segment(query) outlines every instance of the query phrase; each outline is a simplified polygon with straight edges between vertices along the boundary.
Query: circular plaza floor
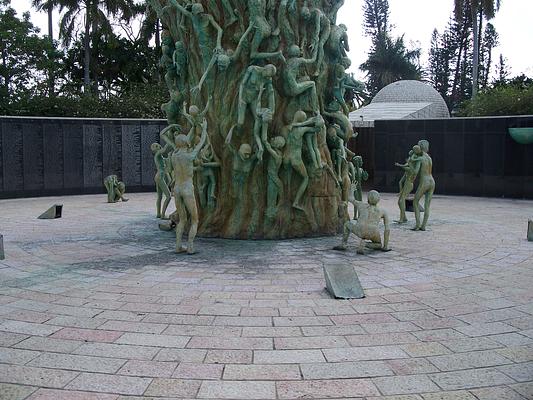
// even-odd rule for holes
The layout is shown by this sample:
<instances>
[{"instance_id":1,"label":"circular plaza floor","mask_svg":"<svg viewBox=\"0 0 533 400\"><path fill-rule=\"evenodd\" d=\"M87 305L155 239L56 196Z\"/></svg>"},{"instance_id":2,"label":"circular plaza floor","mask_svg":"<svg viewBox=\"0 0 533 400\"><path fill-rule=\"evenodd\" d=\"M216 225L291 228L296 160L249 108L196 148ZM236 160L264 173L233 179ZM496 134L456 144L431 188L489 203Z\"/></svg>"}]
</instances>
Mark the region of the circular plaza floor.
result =
<instances>
[{"instance_id":1,"label":"circular plaza floor","mask_svg":"<svg viewBox=\"0 0 533 400\"><path fill-rule=\"evenodd\" d=\"M409 226L392 225L391 252L356 255L353 237L348 252L331 251L341 237L277 241L235 241L197 238L197 254L192 256L174 254L174 233L159 231L154 214L154 194L130 194L128 203L105 204L106 195L10 200L0 200L0 234L4 235L6 259L0 262L0 399L108 400L117 399L300 399L479 400L533 399L533 243L526 241L527 219L533 216L533 201L435 196L428 232L412 232ZM354 265L367 297L361 300L333 301L324 289L323 264L344 263ZM39 221L36 217L55 203L63 203L63 218ZM383 195L382 206L388 209L392 220L398 217L395 195Z\"/></svg>"}]
</instances>

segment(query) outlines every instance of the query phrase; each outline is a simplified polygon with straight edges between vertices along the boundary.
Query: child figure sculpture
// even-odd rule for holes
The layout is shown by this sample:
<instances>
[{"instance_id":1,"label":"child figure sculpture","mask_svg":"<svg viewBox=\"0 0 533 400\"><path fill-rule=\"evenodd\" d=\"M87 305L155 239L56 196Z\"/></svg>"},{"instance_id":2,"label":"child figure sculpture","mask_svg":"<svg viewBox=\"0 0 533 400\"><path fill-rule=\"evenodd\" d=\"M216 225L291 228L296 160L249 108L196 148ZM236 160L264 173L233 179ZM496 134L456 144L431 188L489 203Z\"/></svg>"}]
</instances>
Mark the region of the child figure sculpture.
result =
<instances>
[{"instance_id":1,"label":"child figure sculpture","mask_svg":"<svg viewBox=\"0 0 533 400\"><path fill-rule=\"evenodd\" d=\"M336 250L346 250L347 246L347 242L351 232L361 239L357 251L358 254L364 254L364 250L365 246L374 249L385 251L390 251L388 246L390 233L389 223L389 219L386 211L379 207L380 196L377 191L373 190L368 193L368 205L363 202L357 201L355 203L359 216L358 220L349 220L344 225L344 230L342 244L333 248ZM382 241L379 226L380 220L383 220L385 228ZM370 243L365 242L369 239Z\"/></svg>"},{"instance_id":2,"label":"child figure sculpture","mask_svg":"<svg viewBox=\"0 0 533 400\"><path fill-rule=\"evenodd\" d=\"M189 255L194 253L194 248L193 244L197 231L199 220L193 181L194 169L194 162L205 143L207 138L207 122L204 118L202 125L202 133L199 143L192 149L189 148L189 139L183 134L176 135L175 140L176 149L171 156L171 160L175 182L173 191L175 199L176 209L179 215L179 222L176 227L176 252L179 253L186 251ZM188 213L190 216L190 228L188 236L188 246L186 249L181 246L183 232L188 218Z\"/></svg>"},{"instance_id":3,"label":"child figure sculpture","mask_svg":"<svg viewBox=\"0 0 533 400\"><path fill-rule=\"evenodd\" d=\"M158 143L152 143L151 148L154 157L154 161L156 168L156 174L154 178L157 195L156 206L157 218L166 219L166 211L171 199L171 184L172 180L169 171L168 159L163 156L162 151L163 151L162 146ZM163 195L166 196L162 208L161 206Z\"/></svg>"},{"instance_id":4,"label":"child figure sculpture","mask_svg":"<svg viewBox=\"0 0 533 400\"><path fill-rule=\"evenodd\" d=\"M118 180L118 177L115 175L110 175L104 179L104 185L107 191L108 199L108 203L115 203L121 199L124 203L130 199L125 198L124 195L126 188L124 183Z\"/></svg>"},{"instance_id":5,"label":"child figure sculpture","mask_svg":"<svg viewBox=\"0 0 533 400\"><path fill-rule=\"evenodd\" d=\"M422 151L419 145L415 145L409 154L409 157L405 164L395 163L396 166L401 168L405 171L400 183L400 192L398 202L400 210L400 218L398 223L403 223L407 222L406 213L406 199L413 189L419 168L419 162L422 156Z\"/></svg>"}]
</instances>

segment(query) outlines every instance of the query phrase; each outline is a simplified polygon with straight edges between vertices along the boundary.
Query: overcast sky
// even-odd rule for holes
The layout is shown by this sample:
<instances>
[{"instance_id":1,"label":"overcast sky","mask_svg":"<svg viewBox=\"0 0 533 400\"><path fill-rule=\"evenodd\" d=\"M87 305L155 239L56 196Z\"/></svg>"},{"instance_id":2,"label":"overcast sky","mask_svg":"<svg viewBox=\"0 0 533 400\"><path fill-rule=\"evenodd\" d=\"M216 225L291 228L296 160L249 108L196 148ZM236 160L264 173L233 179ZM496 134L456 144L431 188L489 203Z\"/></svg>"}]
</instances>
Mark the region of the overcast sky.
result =
<instances>
[{"instance_id":1,"label":"overcast sky","mask_svg":"<svg viewBox=\"0 0 533 400\"><path fill-rule=\"evenodd\" d=\"M507 58L512 75L517 75L523 73L533 77L533 52L531 51L533 39L533 0L502 0L501 8L497 15L491 22L495 25L500 37L500 46L494 50L493 59L498 60L501 53ZM390 8L390 23L394 26L393 33L397 35L405 34L405 41L407 45L422 47L422 62L425 67L432 32L435 27L442 33L453 11L453 0L389 0ZM360 80L365 76L357 68L365 59L371 43L363 36L362 21L362 8L363 0L345 0L345 6L339 11L338 23L344 23L349 30L352 65L352 70ZM40 27L44 33L47 32L47 18L45 13L39 13L31 9L31 0L12 0L13 7L20 12L31 10L33 23ZM59 18L56 14L55 18L56 24Z\"/></svg>"}]
</instances>

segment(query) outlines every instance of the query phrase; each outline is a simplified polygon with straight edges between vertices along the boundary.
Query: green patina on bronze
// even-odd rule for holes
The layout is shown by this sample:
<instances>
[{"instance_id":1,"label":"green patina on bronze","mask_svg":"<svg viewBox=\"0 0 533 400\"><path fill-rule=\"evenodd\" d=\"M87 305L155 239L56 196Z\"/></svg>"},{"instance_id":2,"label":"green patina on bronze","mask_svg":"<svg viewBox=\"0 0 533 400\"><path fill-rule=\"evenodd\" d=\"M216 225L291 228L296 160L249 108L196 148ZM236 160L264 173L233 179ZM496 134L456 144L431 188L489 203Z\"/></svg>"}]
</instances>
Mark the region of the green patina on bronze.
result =
<instances>
[{"instance_id":1,"label":"green patina on bronze","mask_svg":"<svg viewBox=\"0 0 533 400\"><path fill-rule=\"evenodd\" d=\"M425 232L430 213L430 208L431 202L435 188L435 181L432 175L432 169L433 165L432 160L429 154L429 142L426 140L420 140L412 149L409 153L409 156L404 164L396 163L395 165L401 168L405 171L399 183L400 190L398 203L400 210L400 219L396 222L401 223L407 222L406 213L406 202L407 198L413 189L415 180L418 176L418 186L413 199L413 205L416 222L413 230L418 231L418 229ZM420 200L424 197L424 207L420 207ZM425 213L421 222L421 212Z\"/></svg>"},{"instance_id":2,"label":"green patina on bronze","mask_svg":"<svg viewBox=\"0 0 533 400\"><path fill-rule=\"evenodd\" d=\"M107 195L108 203L115 203L120 200L124 202L130 200L124 197L126 189L125 184L119 180L116 175L108 175L104 180L104 185L107 191Z\"/></svg>"},{"instance_id":3,"label":"green patina on bronze","mask_svg":"<svg viewBox=\"0 0 533 400\"><path fill-rule=\"evenodd\" d=\"M366 247L376 250L386 251L390 251L389 245L390 231L389 220L387 212L378 206L380 199L380 195L376 190L371 190L368 194L367 203L356 201L354 205L357 210L358 216L358 220L350 220L345 222L342 243L334 248L334 250L346 250L348 241L350 234L353 234L360 239L357 249L357 254L363 254ZM382 220L384 224L383 240L382 241L379 225Z\"/></svg>"},{"instance_id":4,"label":"green patina on bronze","mask_svg":"<svg viewBox=\"0 0 533 400\"><path fill-rule=\"evenodd\" d=\"M353 155L345 147L353 132L347 116L348 110L344 97L346 90L361 90L360 84L345 73L350 64L346 54L349 48L345 25L336 25L336 15L344 0L205 0L193 2L189 0L149 0L150 5L156 10L164 26L161 63L171 99L162 106L170 126L161 132L162 147L152 146L157 167L156 184L158 188L157 215L164 219L170 191L180 196L175 176L185 164L176 162L175 153L186 154L175 146L177 136L187 135L188 159L194 155L192 183L197 205L198 223L189 204L189 195L183 196L182 215L173 214L170 218L180 222L184 214L203 236L234 238L286 238L339 233L346 218L346 205L351 197L360 198L360 185L365 176L360 166L352 166ZM204 126L206 131L205 147L198 149ZM167 160L172 160L173 168L169 169Z\"/></svg>"}]
</instances>

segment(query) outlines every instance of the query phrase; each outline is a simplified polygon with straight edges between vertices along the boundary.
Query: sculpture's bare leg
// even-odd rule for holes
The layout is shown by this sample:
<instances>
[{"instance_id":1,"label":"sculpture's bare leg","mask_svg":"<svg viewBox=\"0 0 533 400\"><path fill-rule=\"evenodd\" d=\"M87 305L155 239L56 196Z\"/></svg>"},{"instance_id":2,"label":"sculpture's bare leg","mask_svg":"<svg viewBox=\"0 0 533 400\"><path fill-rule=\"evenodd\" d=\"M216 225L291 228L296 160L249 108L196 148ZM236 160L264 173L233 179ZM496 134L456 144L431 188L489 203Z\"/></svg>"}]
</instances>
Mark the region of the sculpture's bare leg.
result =
<instances>
[{"instance_id":1,"label":"sculpture's bare leg","mask_svg":"<svg viewBox=\"0 0 533 400\"><path fill-rule=\"evenodd\" d=\"M309 179L307 171L305 165L300 161L298 162L293 162L291 163L294 170L302 177L302 181L297 192L295 199L293 203L293 207L300 210L304 210L300 202L307 188Z\"/></svg>"},{"instance_id":2,"label":"sculpture's bare leg","mask_svg":"<svg viewBox=\"0 0 533 400\"><path fill-rule=\"evenodd\" d=\"M230 17L228 21L225 24L226 27L231 25L238 20L231 5L228 1L229 0L222 0L222 4L225 11L229 16Z\"/></svg>"},{"instance_id":3,"label":"sculpture's bare leg","mask_svg":"<svg viewBox=\"0 0 533 400\"><path fill-rule=\"evenodd\" d=\"M162 193L161 189L159 185L160 184L156 184L156 191L157 195L156 204L156 216L157 218L161 218L162 214L161 213Z\"/></svg>"},{"instance_id":4,"label":"sculpture's bare leg","mask_svg":"<svg viewBox=\"0 0 533 400\"><path fill-rule=\"evenodd\" d=\"M421 225L420 222L420 207L419 202L426 191L425 185L422 183L420 183L415 194L413 202L416 223L414 228L412 229L416 231L420 230Z\"/></svg>"},{"instance_id":5,"label":"sculpture's bare leg","mask_svg":"<svg viewBox=\"0 0 533 400\"><path fill-rule=\"evenodd\" d=\"M261 121L261 117L256 115L255 119L253 133L254 139L258 148L257 155L258 160L261 161L263 160L263 156L264 150L263 145L261 139L261 132L265 130L264 127L268 127L267 123Z\"/></svg>"},{"instance_id":6,"label":"sculpture's bare leg","mask_svg":"<svg viewBox=\"0 0 533 400\"><path fill-rule=\"evenodd\" d=\"M398 222L400 223L404 223L408 221L406 215L406 198L411 191L413 186L411 182L406 182L403 188L402 192L400 192L400 195L398 201L398 205L400 209L400 217ZM410 187L410 190L406 190L409 189Z\"/></svg>"},{"instance_id":7,"label":"sculpture's bare leg","mask_svg":"<svg viewBox=\"0 0 533 400\"><path fill-rule=\"evenodd\" d=\"M347 246L348 239L351 232L351 226L348 220L343 226L343 233L342 244L334 247L334 250L346 250Z\"/></svg>"},{"instance_id":8,"label":"sculpture's bare leg","mask_svg":"<svg viewBox=\"0 0 533 400\"><path fill-rule=\"evenodd\" d=\"M360 239L360 241L357 250L356 249L357 254L365 254L364 251L366 243L364 239Z\"/></svg>"},{"instance_id":9,"label":"sculpture's bare leg","mask_svg":"<svg viewBox=\"0 0 533 400\"><path fill-rule=\"evenodd\" d=\"M179 217L179 221L176 227L176 252L179 253L185 252L186 250L182 245L182 238L185 226L187 219L187 212L183 204L180 193L175 193L175 201L176 209L178 213Z\"/></svg>"},{"instance_id":10,"label":"sculpture's bare leg","mask_svg":"<svg viewBox=\"0 0 533 400\"><path fill-rule=\"evenodd\" d=\"M267 202L267 209L266 214L268 218L274 218L277 210L277 208L283 192L283 183L279 177L273 177L269 176L268 179Z\"/></svg>"},{"instance_id":11,"label":"sculpture's bare leg","mask_svg":"<svg viewBox=\"0 0 533 400\"><path fill-rule=\"evenodd\" d=\"M433 188L432 188L425 193L424 215L423 221L420 230L425 231L427 223L429 218L430 212L430 206L434 190Z\"/></svg>"},{"instance_id":12,"label":"sculpture's bare leg","mask_svg":"<svg viewBox=\"0 0 533 400\"><path fill-rule=\"evenodd\" d=\"M195 199L193 194L187 194L183 199L187 210L191 217L190 226L188 237L188 241L187 254L194 254L194 240L197 233L198 226L199 220L197 208ZM181 224L181 218L180 221Z\"/></svg>"},{"instance_id":13,"label":"sculpture's bare leg","mask_svg":"<svg viewBox=\"0 0 533 400\"><path fill-rule=\"evenodd\" d=\"M214 209L215 205L216 193L216 179L214 175L210 175L209 177L208 190L208 208L210 209Z\"/></svg>"}]
</instances>

